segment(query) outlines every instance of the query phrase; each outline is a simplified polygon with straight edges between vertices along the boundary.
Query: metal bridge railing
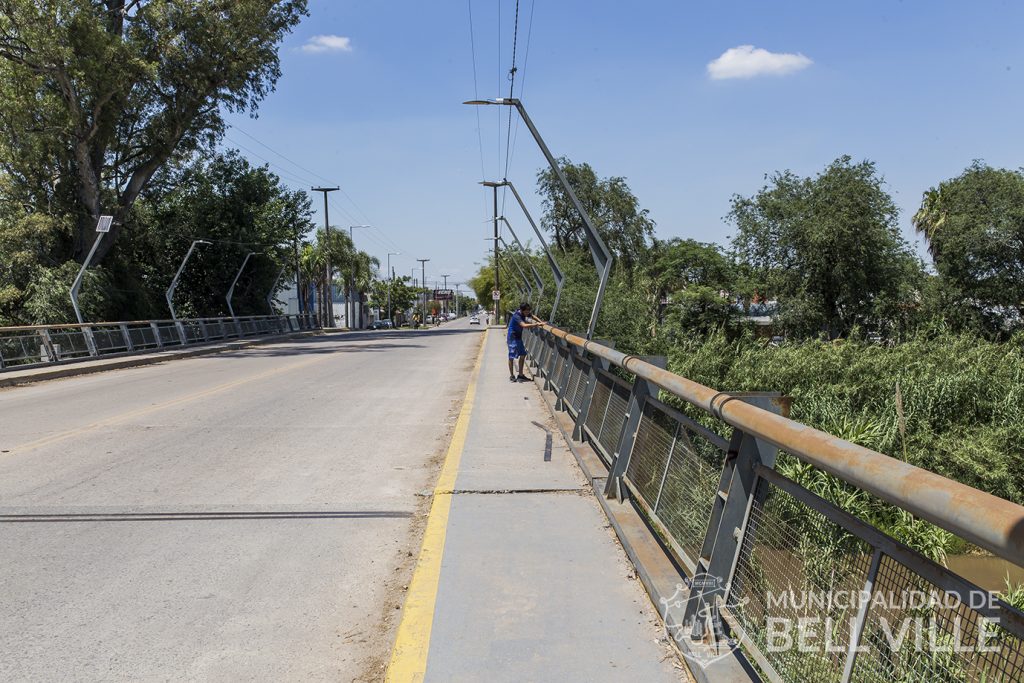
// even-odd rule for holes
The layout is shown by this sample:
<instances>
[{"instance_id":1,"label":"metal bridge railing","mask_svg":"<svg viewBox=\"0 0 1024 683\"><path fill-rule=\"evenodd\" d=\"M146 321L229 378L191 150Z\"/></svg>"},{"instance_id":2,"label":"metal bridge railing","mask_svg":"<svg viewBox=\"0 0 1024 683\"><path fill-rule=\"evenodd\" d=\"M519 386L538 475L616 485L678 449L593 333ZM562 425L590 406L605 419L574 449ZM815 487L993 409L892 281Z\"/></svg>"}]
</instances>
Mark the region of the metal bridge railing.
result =
<instances>
[{"instance_id":1,"label":"metal bridge railing","mask_svg":"<svg viewBox=\"0 0 1024 683\"><path fill-rule=\"evenodd\" d=\"M292 315L251 316L120 322L12 327L0 327L0 371L25 368L99 357L207 343L215 341L319 329L314 315Z\"/></svg>"},{"instance_id":2,"label":"metal bridge railing","mask_svg":"<svg viewBox=\"0 0 1024 683\"><path fill-rule=\"evenodd\" d=\"M815 494L774 469L780 450L894 506L893 511L923 518L1015 564L1024 566L1024 508L788 419L788 400L774 394L724 394L664 370L663 359L640 359L549 326L528 331L527 348L536 371L556 397L555 405L575 419L574 439L588 441L610 469L605 495L632 499L689 577L677 616L666 615L666 626L685 652L710 658L737 646L761 679L775 681L922 683L932 681L997 682L1024 681L1024 613Z\"/></svg>"}]
</instances>

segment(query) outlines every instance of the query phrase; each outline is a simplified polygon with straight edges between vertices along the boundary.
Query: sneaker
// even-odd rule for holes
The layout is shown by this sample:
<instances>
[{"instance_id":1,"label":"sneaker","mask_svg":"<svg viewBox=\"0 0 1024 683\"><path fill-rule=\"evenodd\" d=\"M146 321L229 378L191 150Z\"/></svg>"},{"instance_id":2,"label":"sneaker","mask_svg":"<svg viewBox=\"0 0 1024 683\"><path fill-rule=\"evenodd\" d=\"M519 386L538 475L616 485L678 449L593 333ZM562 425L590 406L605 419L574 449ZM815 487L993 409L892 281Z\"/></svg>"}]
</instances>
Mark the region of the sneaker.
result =
<instances>
[{"instance_id":1,"label":"sneaker","mask_svg":"<svg viewBox=\"0 0 1024 683\"><path fill-rule=\"evenodd\" d=\"M524 375L520 374L516 379L516 381L521 382L528 382L532 380Z\"/></svg>"},{"instance_id":2,"label":"sneaker","mask_svg":"<svg viewBox=\"0 0 1024 683\"><path fill-rule=\"evenodd\" d=\"M515 376L512 376L510 375L509 381L514 383L518 381L517 380Z\"/></svg>"}]
</instances>

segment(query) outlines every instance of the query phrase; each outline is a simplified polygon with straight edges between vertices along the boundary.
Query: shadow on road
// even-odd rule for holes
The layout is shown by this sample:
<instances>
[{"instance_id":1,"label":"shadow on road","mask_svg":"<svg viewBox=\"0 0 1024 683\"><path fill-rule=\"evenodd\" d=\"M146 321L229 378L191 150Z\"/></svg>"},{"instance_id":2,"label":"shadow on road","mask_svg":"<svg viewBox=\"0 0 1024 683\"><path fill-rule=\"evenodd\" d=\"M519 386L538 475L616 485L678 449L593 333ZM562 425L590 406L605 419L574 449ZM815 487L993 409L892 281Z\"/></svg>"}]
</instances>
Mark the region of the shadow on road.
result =
<instances>
[{"instance_id":1,"label":"shadow on road","mask_svg":"<svg viewBox=\"0 0 1024 683\"><path fill-rule=\"evenodd\" d=\"M240 511L204 512L163 512L44 514L0 514L0 524L9 523L47 523L70 522L165 521L239 520L350 519L409 518L414 515L411 511L301 511L279 512Z\"/></svg>"}]
</instances>

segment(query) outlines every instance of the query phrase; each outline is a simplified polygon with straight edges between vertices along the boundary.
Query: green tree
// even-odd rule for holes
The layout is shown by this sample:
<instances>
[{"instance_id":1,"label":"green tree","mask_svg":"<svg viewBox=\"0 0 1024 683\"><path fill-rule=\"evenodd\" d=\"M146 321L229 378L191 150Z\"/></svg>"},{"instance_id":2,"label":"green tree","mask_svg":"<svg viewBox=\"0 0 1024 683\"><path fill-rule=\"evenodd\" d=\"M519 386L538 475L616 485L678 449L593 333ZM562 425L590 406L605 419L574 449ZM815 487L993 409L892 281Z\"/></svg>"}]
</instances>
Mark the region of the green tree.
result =
<instances>
[{"instance_id":1,"label":"green tree","mask_svg":"<svg viewBox=\"0 0 1024 683\"><path fill-rule=\"evenodd\" d=\"M1003 332L1024 322L1024 172L994 168L976 160L960 175L925 191L921 207L913 217L914 227L926 237L930 252L943 285L944 310L954 321L965 313L981 328L991 332Z\"/></svg>"},{"instance_id":2,"label":"green tree","mask_svg":"<svg viewBox=\"0 0 1024 683\"><path fill-rule=\"evenodd\" d=\"M131 210L156 173L170 161L211 146L224 130L223 113L253 110L279 78L278 44L306 12L306 0L8 0L0 4L0 158L7 181L8 199L41 211L71 215L75 228L53 260L82 259L90 246L96 217L107 212L118 220L96 254L101 262L130 218Z\"/></svg>"},{"instance_id":3,"label":"green tree","mask_svg":"<svg viewBox=\"0 0 1024 683\"><path fill-rule=\"evenodd\" d=\"M558 162L568 181L619 265L631 272L648 247L655 225L647 210L640 208L638 199L632 192L623 177L598 178L593 168L587 163L575 164L563 157ZM551 233L555 242L563 251L572 248L587 248L583 220L569 201L551 168L544 168L538 172L538 187L544 211L541 221L542 226Z\"/></svg>"},{"instance_id":4,"label":"green tree","mask_svg":"<svg viewBox=\"0 0 1024 683\"><path fill-rule=\"evenodd\" d=\"M736 275L735 268L727 256L714 244L698 242L694 240L674 238L666 241L655 240L646 258L644 271L651 321L651 336L657 334L659 326L667 316L671 321L673 332L681 331L690 334L707 332L718 327L732 325L739 314L732 305Z\"/></svg>"},{"instance_id":5,"label":"green tree","mask_svg":"<svg viewBox=\"0 0 1024 683\"><path fill-rule=\"evenodd\" d=\"M762 295L779 298L780 320L790 333L803 336L822 332L830 338L846 335L858 324L884 329L892 310L908 305L922 271L897 227L898 211L871 161L855 163L846 155L833 162L814 178L802 178L787 170L767 177L769 183L752 197L734 196L728 219L739 229L732 243L737 257L749 267L755 283Z\"/></svg>"},{"instance_id":6,"label":"green tree","mask_svg":"<svg viewBox=\"0 0 1024 683\"><path fill-rule=\"evenodd\" d=\"M225 314L224 295L248 251L254 252L236 288L234 307L238 313L267 313L266 296L282 266L287 265L290 274L294 263L294 246L311 229L309 201L305 193L289 191L266 167L253 167L236 153L230 152L181 166L163 168L156 183L145 192L133 209L133 230L124 233L103 266L90 268L81 292L84 316L90 320L163 318L168 314L164 293L193 240L202 238L215 244L198 247L183 272L175 296L176 311L184 316ZM0 253L9 267L0 271L0 318L23 323L61 323L73 318L67 293L78 268L78 263L53 259L53 247L73 229L71 218L35 213L25 214L0 201Z\"/></svg>"}]
</instances>

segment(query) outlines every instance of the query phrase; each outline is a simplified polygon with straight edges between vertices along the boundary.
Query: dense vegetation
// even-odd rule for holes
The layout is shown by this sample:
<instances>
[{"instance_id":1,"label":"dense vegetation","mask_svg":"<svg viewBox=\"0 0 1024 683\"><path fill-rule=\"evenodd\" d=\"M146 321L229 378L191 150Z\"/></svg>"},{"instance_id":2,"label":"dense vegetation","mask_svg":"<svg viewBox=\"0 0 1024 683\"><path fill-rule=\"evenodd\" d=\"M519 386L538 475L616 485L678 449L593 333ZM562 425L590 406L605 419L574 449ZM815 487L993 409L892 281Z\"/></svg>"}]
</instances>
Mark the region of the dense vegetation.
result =
<instances>
[{"instance_id":1,"label":"dense vegetation","mask_svg":"<svg viewBox=\"0 0 1024 683\"><path fill-rule=\"evenodd\" d=\"M1024 174L974 163L961 175L927 192L914 223L929 241L934 270L927 268L904 241L897 228L898 213L874 164L841 157L810 179L786 171L767 176L765 187L751 197L734 196L729 217L735 235L728 246L654 237L654 224L620 177L602 182L589 166L562 160L571 182L587 185L579 190L608 244L628 251L628 258L617 260L595 335L630 353L667 356L671 370L722 391L780 391L794 398L792 416L797 420L1024 505L1024 327L1020 313L1024 275ZM546 198L544 222L558 246L555 253L569 280L555 322L574 331L586 329L597 279L578 226L545 169L538 183ZM789 476L938 559L964 546L951 536L875 500L783 455L779 465ZM539 312L549 313L554 287L549 282ZM772 316L770 326L754 326L751 314ZM535 253L538 270L548 275L541 253ZM482 286L490 282L486 264L479 275Z\"/></svg>"},{"instance_id":2,"label":"dense vegetation","mask_svg":"<svg viewBox=\"0 0 1024 683\"><path fill-rule=\"evenodd\" d=\"M237 314L267 313L266 297L280 272L279 287L301 272L303 301L314 290L326 292L326 263L331 261L337 279L354 280L358 290L367 291L377 264L370 256L355 249L345 232L313 233L308 196L288 190L267 168L255 168L237 154L216 152L225 128L224 112L253 112L280 77L278 45L306 13L306 0L238 0L228 4L173 0L14 0L0 4L0 305L0 325L73 321L67 290L94 241L97 217L112 214L114 226L99 244L79 299L88 320L150 319L169 316L163 295L193 240L211 242L198 247L183 273L174 301L179 315L226 314L225 294L248 253L254 253L238 283L234 305Z\"/></svg>"}]
</instances>

